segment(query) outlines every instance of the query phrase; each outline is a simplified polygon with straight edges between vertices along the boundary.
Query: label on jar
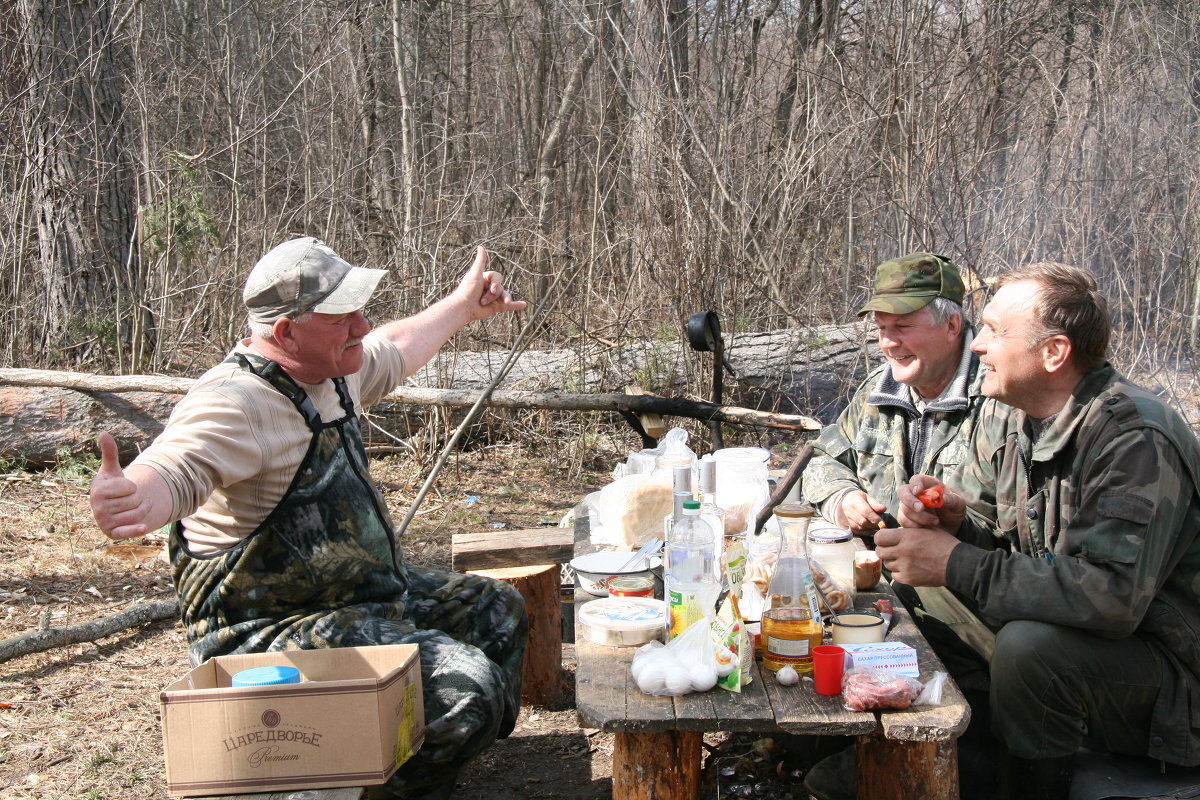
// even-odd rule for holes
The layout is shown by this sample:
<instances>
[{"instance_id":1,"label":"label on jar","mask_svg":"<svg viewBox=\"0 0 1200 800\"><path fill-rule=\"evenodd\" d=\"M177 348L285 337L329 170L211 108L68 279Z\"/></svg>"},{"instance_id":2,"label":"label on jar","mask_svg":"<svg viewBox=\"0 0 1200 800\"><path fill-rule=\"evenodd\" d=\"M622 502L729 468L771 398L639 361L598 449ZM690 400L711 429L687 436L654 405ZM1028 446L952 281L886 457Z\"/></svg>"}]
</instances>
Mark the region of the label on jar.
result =
<instances>
[{"instance_id":1,"label":"label on jar","mask_svg":"<svg viewBox=\"0 0 1200 800\"><path fill-rule=\"evenodd\" d=\"M653 579L642 576L619 576L611 579L608 583L608 592L610 596L619 597L652 597L654 593Z\"/></svg>"}]
</instances>

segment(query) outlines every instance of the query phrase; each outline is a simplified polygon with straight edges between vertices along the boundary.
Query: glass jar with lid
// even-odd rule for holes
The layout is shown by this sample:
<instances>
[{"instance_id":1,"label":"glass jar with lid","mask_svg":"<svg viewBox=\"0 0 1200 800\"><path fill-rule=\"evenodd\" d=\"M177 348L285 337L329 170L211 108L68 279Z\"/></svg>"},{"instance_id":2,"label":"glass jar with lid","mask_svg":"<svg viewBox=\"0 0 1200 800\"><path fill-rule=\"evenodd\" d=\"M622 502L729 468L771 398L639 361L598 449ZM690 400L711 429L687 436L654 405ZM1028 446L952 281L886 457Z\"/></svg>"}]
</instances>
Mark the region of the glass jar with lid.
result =
<instances>
[{"instance_id":1,"label":"glass jar with lid","mask_svg":"<svg viewBox=\"0 0 1200 800\"><path fill-rule=\"evenodd\" d=\"M807 549L810 561L853 599L856 592L856 584L854 576L854 555L856 549L852 534L847 530L831 527L810 527L807 533Z\"/></svg>"}]
</instances>

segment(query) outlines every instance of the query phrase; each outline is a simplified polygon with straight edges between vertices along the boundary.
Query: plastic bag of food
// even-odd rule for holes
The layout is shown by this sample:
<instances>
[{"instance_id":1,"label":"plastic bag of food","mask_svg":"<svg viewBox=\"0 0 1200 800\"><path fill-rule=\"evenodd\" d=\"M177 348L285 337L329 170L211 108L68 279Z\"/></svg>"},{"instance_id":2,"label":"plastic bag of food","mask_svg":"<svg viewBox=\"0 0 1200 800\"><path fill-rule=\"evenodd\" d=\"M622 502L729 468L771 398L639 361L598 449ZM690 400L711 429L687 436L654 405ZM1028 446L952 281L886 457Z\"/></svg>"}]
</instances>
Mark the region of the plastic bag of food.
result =
<instances>
[{"instance_id":1,"label":"plastic bag of food","mask_svg":"<svg viewBox=\"0 0 1200 800\"><path fill-rule=\"evenodd\" d=\"M913 678L889 671L866 667L853 667L844 673L842 691L843 706L849 711L860 711L894 709L902 710L914 705L935 705L940 703L946 673L937 672L926 685Z\"/></svg>"},{"instance_id":2,"label":"plastic bag of food","mask_svg":"<svg viewBox=\"0 0 1200 800\"><path fill-rule=\"evenodd\" d=\"M638 649L631 665L631 673L640 690L648 694L663 696L675 696L712 689L720 678L738 668L736 658L729 658L718 664L716 644L713 639L709 620L705 618L694 623L665 646L658 642L651 642Z\"/></svg>"}]
</instances>

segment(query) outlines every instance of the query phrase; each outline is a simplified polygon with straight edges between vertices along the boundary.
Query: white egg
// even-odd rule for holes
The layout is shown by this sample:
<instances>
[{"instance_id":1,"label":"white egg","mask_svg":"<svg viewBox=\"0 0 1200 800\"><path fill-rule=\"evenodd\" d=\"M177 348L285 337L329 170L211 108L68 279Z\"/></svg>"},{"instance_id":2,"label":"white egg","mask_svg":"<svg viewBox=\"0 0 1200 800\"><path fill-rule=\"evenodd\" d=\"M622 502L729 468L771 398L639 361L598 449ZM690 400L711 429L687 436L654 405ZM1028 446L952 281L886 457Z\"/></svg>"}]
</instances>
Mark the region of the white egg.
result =
<instances>
[{"instance_id":1,"label":"white egg","mask_svg":"<svg viewBox=\"0 0 1200 800\"><path fill-rule=\"evenodd\" d=\"M784 686L792 686L798 684L801 679L795 669L789 665L785 665L778 670L775 676L778 683Z\"/></svg>"},{"instance_id":2,"label":"white egg","mask_svg":"<svg viewBox=\"0 0 1200 800\"><path fill-rule=\"evenodd\" d=\"M716 669L708 664L700 663L692 666L689 670L691 687L693 691L701 692L710 690L716 685L718 678L718 674Z\"/></svg>"},{"instance_id":3,"label":"white egg","mask_svg":"<svg viewBox=\"0 0 1200 800\"><path fill-rule=\"evenodd\" d=\"M692 690L692 685L690 671L686 665L676 662L671 665L666 674L665 685L665 691L672 696L679 696L687 693Z\"/></svg>"},{"instance_id":4,"label":"white egg","mask_svg":"<svg viewBox=\"0 0 1200 800\"><path fill-rule=\"evenodd\" d=\"M652 659L645 662L636 679L637 685L642 691L648 694L658 694L664 690L669 666L660 659Z\"/></svg>"}]
</instances>

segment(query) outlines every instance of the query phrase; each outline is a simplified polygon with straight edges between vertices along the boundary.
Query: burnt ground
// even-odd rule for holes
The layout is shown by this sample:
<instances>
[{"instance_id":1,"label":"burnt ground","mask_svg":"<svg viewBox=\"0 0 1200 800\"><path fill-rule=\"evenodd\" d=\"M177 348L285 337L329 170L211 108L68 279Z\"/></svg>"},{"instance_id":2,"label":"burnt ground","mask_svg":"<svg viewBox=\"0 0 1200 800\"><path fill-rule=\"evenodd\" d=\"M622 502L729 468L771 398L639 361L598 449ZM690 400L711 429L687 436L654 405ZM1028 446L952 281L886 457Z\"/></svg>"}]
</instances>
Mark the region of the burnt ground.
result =
<instances>
[{"instance_id":1,"label":"burnt ground","mask_svg":"<svg viewBox=\"0 0 1200 800\"><path fill-rule=\"evenodd\" d=\"M157 691L189 669L184 631L176 620L138 627L94 641L23 656L0 664L0 800L36 798L127 799L166 798ZM94 525L86 502L92 464L68 461L53 471L0 470L0 640L48 625L61 626L106 617L135 602L173 597L161 536L111 546ZM580 435L566 445L538 441L533 433L521 444L493 444L453 455L404 536L405 555L413 562L450 568L450 534L502 527L522 528L556 524L579 498L609 481L612 466L638 444L630 435L615 438ZM573 646L564 646L565 694L557 706L524 708L513 736L497 744L463 772L458 796L589 799L610 796L613 735L579 728L573 707ZM789 741L718 734L707 736L704 797L804 797L787 774L812 758ZM398 522L404 517L436 454L375 457L372 465Z\"/></svg>"}]
</instances>

